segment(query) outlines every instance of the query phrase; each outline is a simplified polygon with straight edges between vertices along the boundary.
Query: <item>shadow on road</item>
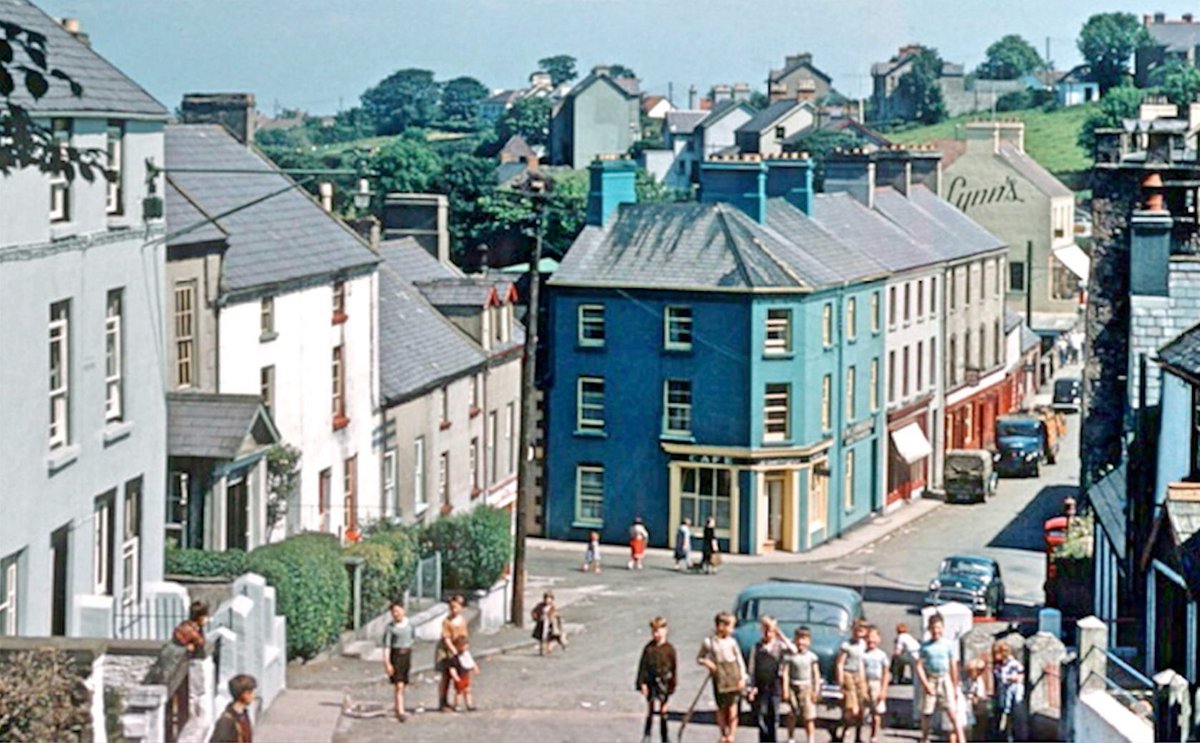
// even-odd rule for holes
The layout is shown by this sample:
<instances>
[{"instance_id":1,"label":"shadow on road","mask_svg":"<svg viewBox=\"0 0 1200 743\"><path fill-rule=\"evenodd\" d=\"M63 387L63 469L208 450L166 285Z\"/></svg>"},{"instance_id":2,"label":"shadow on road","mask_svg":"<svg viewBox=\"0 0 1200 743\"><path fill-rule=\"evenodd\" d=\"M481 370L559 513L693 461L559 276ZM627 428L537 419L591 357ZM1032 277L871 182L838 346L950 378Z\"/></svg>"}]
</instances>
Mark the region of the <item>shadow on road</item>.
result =
<instances>
[{"instance_id":1,"label":"shadow on road","mask_svg":"<svg viewBox=\"0 0 1200 743\"><path fill-rule=\"evenodd\" d=\"M1032 501L988 543L988 547L1042 552L1045 548L1043 533L1043 524L1048 519L1062 514L1062 504L1064 499L1069 496L1077 497L1077 487L1062 485L1044 487Z\"/></svg>"}]
</instances>

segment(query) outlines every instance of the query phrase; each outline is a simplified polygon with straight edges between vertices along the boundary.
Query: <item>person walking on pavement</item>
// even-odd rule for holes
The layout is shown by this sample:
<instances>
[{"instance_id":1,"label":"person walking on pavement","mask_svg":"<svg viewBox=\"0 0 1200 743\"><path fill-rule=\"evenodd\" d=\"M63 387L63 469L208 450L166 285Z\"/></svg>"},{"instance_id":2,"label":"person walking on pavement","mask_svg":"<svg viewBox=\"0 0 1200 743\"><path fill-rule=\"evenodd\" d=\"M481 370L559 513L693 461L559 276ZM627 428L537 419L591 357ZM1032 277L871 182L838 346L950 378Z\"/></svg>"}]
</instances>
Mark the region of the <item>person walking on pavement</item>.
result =
<instances>
[{"instance_id":1,"label":"person walking on pavement","mask_svg":"<svg viewBox=\"0 0 1200 743\"><path fill-rule=\"evenodd\" d=\"M252 726L248 712L249 707L254 703L257 684L255 678L246 674L239 674L230 679L228 687L232 700L217 720L210 738L210 743L252 743Z\"/></svg>"},{"instance_id":2,"label":"person walking on pavement","mask_svg":"<svg viewBox=\"0 0 1200 743\"><path fill-rule=\"evenodd\" d=\"M817 703L821 686L819 657L811 651L811 629L803 626L796 630L794 637L796 651L785 657L783 668L783 688L792 710L787 717L788 735L788 743L795 743L794 738L797 721L804 725L806 736L806 743L815 743L815 724L817 716Z\"/></svg>"},{"instance_id":3,"label":"person walking on pavement","mask_svg":"<svg viewBox=\"0 0 1200 743\"><path fill-rule=\"evenodd\" d=\"M648 530L645 526L641 517L636 517L633 522L630 528L630 559L627 566L629 570L642 570L645 551L649 536Z\"/></svg>"},{"instance_id":4,"label":"person walking on pavement","mask_svg":"<svg viewBox=\"0 0 1200 743\"><path fill-rule=\"evenodd\" d=\"M647 711L644 726L642 743L650 743L653 717L657 709L660 722L660 737L662 743L669 743L668 726L668 699L676 691L677 677L677 656L674 647L667 641L668 631L668 621L659 615L650 621L652 639L643 649L637 673L636 687L647 701Z\"/></svg>"},{"instance_id":5,"label":"person walking on pavement","mask_svg":"<svg viewBox=\"0 0 1200 743\"><path fill-rule=\"evenodd\" d=\"M405 609L399 601L392 601L390 608L392 621L387 624L384 630L381 642L384 650L383 662L385 671L389 680L394 686L395 714L398 721L404 723L407 718L405 711L405 689L409 682L412 650L415 639L414 627L407 618Z\"/></svg>"},{"instance_id":6,"label":"person walking on pavement","mask_svg":"<svg viewBox=\"0 0 1200 743\"><path fill-rule=\"evenodd\" d=\"M448 694L452 678L451 677L449 660L458 654L457 643L459 637L468 638L467 620L462 614L465 604L465 598L460 594L454 594L448 604L448 614L442 623L440 639L435 649L435 666L441 675L439 686L439 711L450 711Z\"/></svg>"},{"instance_id":7,"label":"person walking on pavement","mask_svg":"<svg viewBox=\"0 0 1200 743\"><path fill-rule=\"evenodd\" d=\"M705 573L710 574L715 572L715 567L717 559L718 546L715 534L715 517L709 516L705 522L703 530L702 559L702 566Z\"/></svg>"},{"instance_id":8,"label":"person walking on pavement","mask_svg":"<svg viewBox=\"0 0 1200 743\"><path fill-rule=\"evenodd\" d=\"M568 645L565 635L553 592L545 591L541 602L535 606L531 613L534 624L532 636L539 642L539 655L549 655L551 651L551 643L558 643L564 651Z\"/></svg>"},{"instance_id":9,"label":"person walking on pavement","mask_svg":"<svg viewBox=\"0 0 1200 743\"><path fill-rule=\"evenodd\" d=\"M730 612L720 612L714 619L715 628L714 634L703 641L696 661L707 669L712 679L717 710L716 719L720 733L719 743L734 743L739 720L739 709L741 694L745 691L747 671L738 643L732 636L735 620Z\"/></svg>"},{"instance_id":10,"label":"person walking on pavement","mask_svg":"<svg viewBox=\"0 0 1200 743\"><path fill-rule=\"evenodd\" d=\"M748 697L753 707L758 728L760 743L773 743L776 739L776 726L779 697L779 682L784 655L796 653L796 648L779 629L777 621L772 616L766 615L760 619L761 640L751 649L748 674L750 681Z\"/></svg>"},{"instance_id":11,"label":"person walking on pavement","mask_svg":"<svg viewBox=\"0 0 1200 743\"><path fill-rule=\"evenodd\" d=\"M944 620L940 614L935 613L929 619L927 627L930 639L922 643L917 664L917 677L923 691L921 710L921 742L926 743L930 740L930 729L933 715L941 709L949 719L952 729L951 741L966 743L958 708L959 671L953 645L944 638Z\"/></svg>"},{"instance_id":12,"label":"person walking on pavement","mask_svg":"<svg viewBox=\"0 0 1200 743\"><path fill-rule=\"evenodd\" d=\"M676 533L676 537L674 551L674 557L676 564L676 570L685 570L690 567L691 545L691 523L689 518L685 517L682 521Z\"/></svg>"}]
</instances>

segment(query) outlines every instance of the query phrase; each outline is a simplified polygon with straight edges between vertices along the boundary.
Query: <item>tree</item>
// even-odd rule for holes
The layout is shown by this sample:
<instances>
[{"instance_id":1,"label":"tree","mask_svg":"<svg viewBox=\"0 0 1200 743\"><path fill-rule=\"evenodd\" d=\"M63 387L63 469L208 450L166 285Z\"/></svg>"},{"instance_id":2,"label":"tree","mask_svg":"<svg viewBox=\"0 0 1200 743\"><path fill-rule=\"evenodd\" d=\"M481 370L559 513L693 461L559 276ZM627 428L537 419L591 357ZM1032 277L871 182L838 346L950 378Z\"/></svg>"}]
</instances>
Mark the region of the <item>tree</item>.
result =
<instances>
[{"instance_id":1,"label":"tree","mask_svg":"<svg viewBox=\"0 0 1200 743\"><path fill-rule=\"evenodd\" d=\"M481 203L495 190L495 160L459 153L444 159L441 170L430 187L433 191L447 195L450 209L449 228L453 253L451 257L456 264L463 265L466 257L463 252L474 248L480 241L485 241L495 228Z\"/></svg>"},{"instance_id":2,"label":"tree","mask_svg":"<svg viewBox=\"0 0 1200 743\"><path fill-rule=\"evenodd\" d=\"M1008 34L989 46L986 52L986 61L977 68L976 74L980 79L1007 80L1019 78L1043 68L1045 64L1035 48L1026 40L1018 34Z\"/></svg>"},{"instance_id":3,"label":"tree","mask_svg":"<svg viewBox=\"0 0 1200 743\"><path fill-rule=\"evenodd\" d=\"M497 123L496 132L499 140L502 144L515 135L522 136L530 146L544 145L548 143L551 112L551 102L545 98L523 98L517 100L502 116Z\"/></svg>"},{"instance_id":4,"label":"tree","mask_svg":"<svg viewBox=\"0 0 1200 743\"><path fill-rule=\"evenodd\" d=\"M75 98L82 97L83 87L62 70L50 64L44 35L10 22L0 21L3 36L0 40L0 176L30 167L71 180L78 174L91 183L98 173L111 180L116 175L104 169L108 153L99 149L80 149L59 141L50 129L29 113L28 102L37 102L49 92L52 79L67 85Z\"/></svg>"},{"instance_id":5,"label":"tree","mask_svg":"<svg viewBox=\"0 0 1200 743\"><path fill-rule=\"evenodd\" d=\"M938 83L943 67L943 61L935 49L924 48L915 55L911 68L899 78L897 91L900 96L911 101L913 109L913 118L923 124L935 124L946 118L946 110L941 90Z\"/></svg>"},{"instance_id":6,"label":"tree","mask_svg":"<svg viewBox=\"0 0 1200 743\"><path fill-rule=\"evenodd\" d=\"M414 136L403 136L382 147L370 160L370 169L378 175L378 189L381 193L402 192L427 192L441 170L442 163L440 159L428 144Z\"/></svg>"},{"instance_id":7,"label":"tree","mask_svg":"<svg viewBox=\"0 0 1200 743\"><path fill-rule=\"evenodd\" d=\"M1095 146L1095 130L1099 128L1111 128L1120 127L1124 119L1136 118L1141 103L1145 95L1155 91L1141 89L1130 86L1113 87L1101 97L1099 107L1088 115L1081 128L1077 142L1088 154L1093 154Z\"/></svg>"},{"instance_id":8,"label":"tree","mask_svg":"<svg viewBox=\"0 0 1200 743\"><path fill-rule=\"evenodd\" d=\"M1163 94L1173 103L1179 106L1186 106L1195 101L1200 90L1200 70L1181 60L1172 60L1152 71L1150 78L1151 83L1159 88Z\"/></svg>"},{"instance_id":9,"label":"tree","mask_svg":"<svg viewBox=\"0 0 1200 743\"><path fill-rule=\"evenodd\" d=\"M488 97L489 91L482 83L473 77L463 76L451 80L445 83L442 88L441 111L444 118L449 121L472 122L476 119L480 104Z\"/></svg>"},{"instance_id":10,"label":"tree","mask_svg":"<svg viewBox=\"0 0 1200 743\"><path fill-rule=\"evenodd\" d=\"M551 77L552 84L556 87L560 84L574 80L579 76L576 70L576 57L564 54L560 54L538 60L539 69L548 73Z\"/></svg>"},{"instance_id":11,"label":"tree","mask_svg":"<svg viewBox=\"0 0 1200 743\"><path fill-rule=\"evenodd\" d=\"M615 79L620 78L637 78L637 76L632 69L622 64L615 64L609 65L609 76Z\"/></svg>"},{"instance_id":12,"label":"tree","mask_svg":"<svg viewBox=\"0 0 1200 743\"><path fill-rule=\"evenodd\" d=\"M1128 74L1128 65L1131 57L1138 48L1150 43L1149 33L1132 13L1111 12L1097 14L1090 17L1081 29L1077 45L1082 56L1091 67L1092 80L1098 83L1102 94L1114 87L1120 86Z\"/></svg>"},{"instance_id":13,"label":"tree","mask_svg":"<svg viewBox=\"0 0 1200 743\"><path fill-rule=\"evenodd\" d=\"M379 134L396 134L409 127L425 127L435 119L440 101L440 90L431 71L411 68L397 71L363 93L361 97L363 109L374 122Z\"/></svg>"},{"instance_id":14,"label":"tree","mask_svg":"<svg viewBox=\"0 0 1200 743\"><path fill-rule=\"evenodd\" d=\"M272 531L287 512L289 502L299 486L301 451L295 447L287 444L278 444L267 451L267 461L268 499L266 510L267 532Z\"/></svg>"},{"instance_id":15,"label":"tree","mask_svg":"<svg viewBox=\"0 0 1200 743\"><path fill-rule=\"evenodd\" d=\"M13 653L0 660L0 740L13 741L76 740L91 739L86 734L91 732L90 693L85 682L86 676L68 653L51 647Z\"/></svg>"},{"instance_id":16,"label":"tree","mask_svg":"<svg viewBox=\"0 0 1200 743\"><path fill-rule=\"evenodd\" d=\"M857 135L847 130L819 129L801 135L794 140L794 148L800 152L807 152L814 162L814 186L816 190L822 190L825 176L825 162L829 155L839 148L849 149L861 146L863 142Z\"/></svg>"}]
</instances>

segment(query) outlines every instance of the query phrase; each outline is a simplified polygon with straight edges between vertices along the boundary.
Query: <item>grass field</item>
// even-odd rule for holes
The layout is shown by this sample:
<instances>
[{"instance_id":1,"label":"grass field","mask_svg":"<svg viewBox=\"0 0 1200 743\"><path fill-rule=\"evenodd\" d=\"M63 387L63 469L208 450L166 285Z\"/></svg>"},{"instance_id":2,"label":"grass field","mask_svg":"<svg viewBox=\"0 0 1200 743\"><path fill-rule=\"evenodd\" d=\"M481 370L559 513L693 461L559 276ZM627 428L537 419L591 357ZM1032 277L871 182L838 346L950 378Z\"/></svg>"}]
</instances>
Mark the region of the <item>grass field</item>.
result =
<instances>
[{"instance_id":1,"label":"grass field","mask_svg":"<svg viewBox=\"0 0 1200 743\"><path fill-rule=\"evenodd\" d=\"M1050 111L1028 109L996 114L999 119L1020 119L1026 123L1025 141L1026 151L1045 168L1065 180L1074 180L1074 175L1090 169L1093 163L1088 154L1076 144L1078 133L1085 119L1096 103ZM923 144L939 139L964 139L966 122L991 119L990 115L977 113L953 118L936 125L891 132L885 135L900 144Z\"/></svg>"}]
</instances>

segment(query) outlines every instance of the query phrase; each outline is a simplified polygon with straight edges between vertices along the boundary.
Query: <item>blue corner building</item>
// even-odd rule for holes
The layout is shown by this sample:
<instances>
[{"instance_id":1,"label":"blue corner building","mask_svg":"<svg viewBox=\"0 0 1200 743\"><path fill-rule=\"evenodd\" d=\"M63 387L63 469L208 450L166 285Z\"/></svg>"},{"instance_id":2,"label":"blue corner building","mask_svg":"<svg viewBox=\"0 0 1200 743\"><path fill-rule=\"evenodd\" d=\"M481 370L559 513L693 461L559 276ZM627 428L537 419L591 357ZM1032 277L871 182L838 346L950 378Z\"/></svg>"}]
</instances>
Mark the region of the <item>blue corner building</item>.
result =
<instances>
[{"instance_id":1,"label":"blue corner building","mask_svg":"<svg viewBox=\"0 0 1200 743\"><path fill-rule=\"evenodd\" d=\"M711 514L724 550L753 554L774 550L803 551L836 536L882 506L881 472L885 429L881 403L883 324L870 316L889 273L878 263L818 226L810 217L813 197L811 162L803 157L707 160L701 167L700 203L636 204L632 162L599 159L590 166L588 223L550 280L544 524L550 538L583 540L594 530L608 543L625 543L634 517L645 520L654 546L673 545L675 530L685 517L698 529Z\"/></svg>"}]
</instances>

